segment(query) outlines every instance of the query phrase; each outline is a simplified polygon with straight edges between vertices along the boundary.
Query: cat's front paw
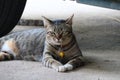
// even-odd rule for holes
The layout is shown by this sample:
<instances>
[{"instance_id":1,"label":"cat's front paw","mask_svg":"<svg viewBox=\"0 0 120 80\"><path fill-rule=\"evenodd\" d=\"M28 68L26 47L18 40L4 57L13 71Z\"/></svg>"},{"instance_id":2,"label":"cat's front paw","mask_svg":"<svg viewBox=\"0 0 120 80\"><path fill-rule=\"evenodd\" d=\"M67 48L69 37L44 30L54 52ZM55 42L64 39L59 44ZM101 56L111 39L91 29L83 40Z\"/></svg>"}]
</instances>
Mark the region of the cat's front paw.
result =
<instances>
[{"instance_id":1,"label":"cat's front paw","mask_svg":"<svg viewBox=\"0 0 120 80\"><path fill-rule=\"evenodd\" d=\"M67 69L66 70L65 66L59 66L56 70L59 72L65 72Z\"/></svg>"},{"instance_id":2,"label":"cat's front paw","mask_svg":"<svg viewBox=\"0 0 120 80\"><path fill-rule=\"evenodd\" d=\"M59 72L64 72L69 71L73 69L73 66L70 64L66 64L62 66L57 66L59 67L55 70Z\"/></svg>"},{"instance_id":3,"label":"cat's front paw","mask_svg":"<svg viewBox=\"0 0 120 80\"><path fill-rule=\"evenodd\" d=\"M69 71L73 69L73 65L69 64L65 64L64 67L65 67L67 71Z\"/></svg>"}]
</instances>

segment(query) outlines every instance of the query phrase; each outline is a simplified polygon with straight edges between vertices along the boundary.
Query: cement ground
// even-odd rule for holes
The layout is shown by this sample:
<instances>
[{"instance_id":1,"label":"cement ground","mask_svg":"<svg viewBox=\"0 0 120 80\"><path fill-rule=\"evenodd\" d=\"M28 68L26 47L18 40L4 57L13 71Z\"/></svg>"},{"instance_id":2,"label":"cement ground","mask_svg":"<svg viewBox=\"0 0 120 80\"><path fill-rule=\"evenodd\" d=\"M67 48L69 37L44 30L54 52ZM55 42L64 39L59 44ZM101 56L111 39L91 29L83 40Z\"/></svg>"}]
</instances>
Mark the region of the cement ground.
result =
<instances>
[{"instance_id":1,"label":"cement ground","mask_svg":"<svg viewBox=\"0 0 120 80\"><path fill-rule=\"evenodd\" d=\"M119 47L120 43L119 42L115 36L113 42L114 43L108 43L107 42L105 37L103 37L104 35L103 36L101 32L101 36L103 40L101 41L99 41L100 38L96 37L96 40L94 37L92 33L87 34L88 32L80 32L80 35L78 33L77 38L80 36L83 37L79 39L82 41L78 41L79 45L81 42L81 47L82 51L87 63L86 65L82 67L72 71L63 73L56 72L55 70L48 68L44 67L41 63L37 62L25 61L6 61L0 62L0 80L120 80L120 75L119 77L120 71L120 45ZM14 30L12 31L16 31L28 29L38 28L40 27L16 26ZM110 39L113 39L113 36L111 36L113 33L109 33L109 31L107 31L106 35L107 35L111 35L109 37L107 36L106 37ZM99 35L100 33L96 32L98 33L94 33L94 34ZM90 41L94 40L95 39L94 43L90 42ZM114 32L113 29L110 31ZM117 43L115 43L114 42L118 41ZM112 46L112 48L108 48ZM86 31L85 28L84 30ZM105 29L100 29L103 30ZM83 31L83 29L81 30ZM83 44L84 42L84 46Z\"/></svg>"}]
</instances>

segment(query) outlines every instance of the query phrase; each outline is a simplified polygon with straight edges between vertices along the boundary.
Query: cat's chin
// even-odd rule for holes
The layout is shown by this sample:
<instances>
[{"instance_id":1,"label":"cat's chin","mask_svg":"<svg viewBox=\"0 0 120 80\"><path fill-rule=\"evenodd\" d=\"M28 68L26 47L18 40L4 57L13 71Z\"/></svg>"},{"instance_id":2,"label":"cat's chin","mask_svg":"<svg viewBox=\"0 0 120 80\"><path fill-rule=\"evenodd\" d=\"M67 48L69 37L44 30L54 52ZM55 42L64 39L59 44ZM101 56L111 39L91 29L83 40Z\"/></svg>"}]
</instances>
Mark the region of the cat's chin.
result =
<instances>
[{"instance_id":1,"label":"cat's chin","mask_svg":"<svg viewBox=\"0 0 120 80\"><path fill-rule=\"evenodd\" d=\"M54 45L61 45L61 43L54 43Z\"/></svg>"},{"instance_id":2,"label":"cat's chin","mask_svg":"<svg viewBox=\"0 0 120 80\"><path fill-rule=\"evenodd\" d=\"M62 43L56 43L55 41L54 45L60 45L58 46L62 45L63 45L63 46L67 44L68 43L64 43L60 44Z\"/></svg>"},{"instance_id":3,"label":"cat's chin","mask_svg":"<svg viewBox=\"0 0 120 80\"><path fill-rule=\"evenodd\" d=\"M61 45L61 42L59 41L54 41L53 44L56 45Z\"/></svg>"},{"instance_id":4,"label":"cat's chin","mask_svg":"<svg viewBox=\"0 0 120 80\"><path fill-rule=\"evenodd\" d=\"M70 43L71 40L66 40L68 41L64 40L66 41L62 41L62 44L61 41L53 41L52 44L57 45L68 45L66 44Z\"/></svg>"}]
</instances>

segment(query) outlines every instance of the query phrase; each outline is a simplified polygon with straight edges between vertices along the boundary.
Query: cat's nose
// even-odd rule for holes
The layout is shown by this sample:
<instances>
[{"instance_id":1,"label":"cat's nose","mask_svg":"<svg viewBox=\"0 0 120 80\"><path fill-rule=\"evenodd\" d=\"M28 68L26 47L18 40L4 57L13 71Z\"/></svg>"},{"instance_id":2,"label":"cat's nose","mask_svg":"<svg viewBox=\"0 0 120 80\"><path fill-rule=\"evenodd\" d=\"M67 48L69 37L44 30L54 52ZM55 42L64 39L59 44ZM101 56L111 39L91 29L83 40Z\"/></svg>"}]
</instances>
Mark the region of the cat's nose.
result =
<instances>
[{"instance_id":1,"label":"cat's nose","mask_svg":"<svg viewBox=\"0 0 120 80\"><path fill-rule=\"evenodd\" d=\"M62 34L58 34L57 37L58 41L59 40L62 38Z\"/></svg>"}]
</instances>

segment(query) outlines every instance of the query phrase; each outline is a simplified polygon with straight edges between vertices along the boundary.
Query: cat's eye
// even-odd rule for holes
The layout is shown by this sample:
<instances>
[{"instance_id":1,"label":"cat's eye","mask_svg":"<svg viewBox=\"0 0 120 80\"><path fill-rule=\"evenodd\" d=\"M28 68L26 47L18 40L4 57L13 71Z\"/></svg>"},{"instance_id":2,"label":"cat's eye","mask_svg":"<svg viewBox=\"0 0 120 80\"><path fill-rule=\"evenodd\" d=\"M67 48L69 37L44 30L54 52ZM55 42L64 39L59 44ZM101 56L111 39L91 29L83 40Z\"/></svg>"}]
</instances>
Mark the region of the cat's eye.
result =
<instances>
[{"instance_id":1,"label":"cat's eye","mask_svg":"<svg viewBox=\"0 0 120 80\"><path fill-rule=\"evenodd\" d=\"M72 32L66 31L66 34L70 34Z\"/></svg>"},{"instance_id":2,"label":"cat's eye","mask_svg":"<svg viewBox=\"0 0 120 80\"><path fill-rule=\"evenodd\" d=\"M71 32L69 31L65 31L64 34L67 35L71 34Z\"/></svg>"},{"instance_id":3,"label":"cat's eye","mask_svg":"<svg viewBox=\"0 0 120 80\"><path fill-rule=\"evenodd\" d=\"M51 31L50 31L46 33L50 35L52 36L55 36L55 33Z\"/></svg>"}]
</instances>

